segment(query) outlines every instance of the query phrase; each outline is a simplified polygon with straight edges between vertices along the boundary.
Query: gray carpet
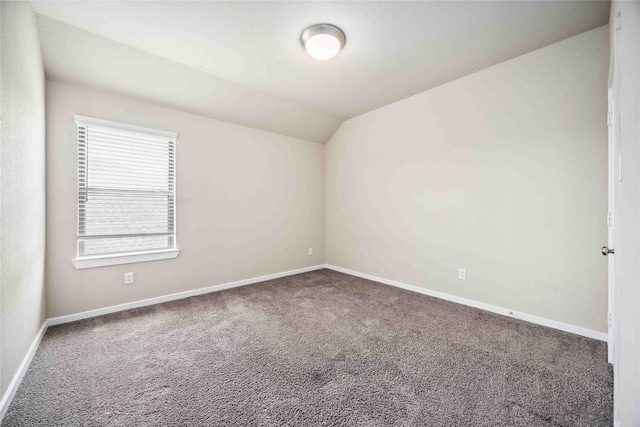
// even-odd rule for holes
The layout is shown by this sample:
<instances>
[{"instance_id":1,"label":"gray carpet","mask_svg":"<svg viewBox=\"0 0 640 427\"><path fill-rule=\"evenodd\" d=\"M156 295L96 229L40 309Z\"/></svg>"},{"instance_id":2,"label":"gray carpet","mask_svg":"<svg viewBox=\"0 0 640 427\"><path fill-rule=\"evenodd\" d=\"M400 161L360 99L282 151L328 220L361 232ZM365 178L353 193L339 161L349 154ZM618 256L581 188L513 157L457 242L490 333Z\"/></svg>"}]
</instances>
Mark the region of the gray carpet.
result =
<instances>
[{"instance_id":1,"label":"gray carpet","mask_svg":"<svg viewBox=\"0 0 640 427\"><path fill-rule=\"evenodd\" d=\"M461 426L610 426L612 422L612 373L606 361L607 344L327 270L323 270L49 328L3 422L3 426Z\"/></svg>"}]
</instances>

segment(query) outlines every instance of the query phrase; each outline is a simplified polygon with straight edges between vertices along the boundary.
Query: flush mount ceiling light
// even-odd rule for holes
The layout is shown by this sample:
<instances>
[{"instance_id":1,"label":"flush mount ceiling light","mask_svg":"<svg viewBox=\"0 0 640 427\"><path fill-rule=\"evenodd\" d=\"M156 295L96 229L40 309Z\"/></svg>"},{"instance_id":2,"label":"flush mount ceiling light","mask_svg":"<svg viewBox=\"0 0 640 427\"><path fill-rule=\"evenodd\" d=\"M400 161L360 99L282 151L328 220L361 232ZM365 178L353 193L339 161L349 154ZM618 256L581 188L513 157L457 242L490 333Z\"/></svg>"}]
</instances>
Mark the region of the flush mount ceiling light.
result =
<instances>
[{"instance_id":1,"label":"flush mount ceiling light","mask_svg":"<svg viewBox=\"0 0 640 427\"><path fill-rule=\"evenodd\" d=\"M320 60L327 60L332 58L337 55L340 50L344 47L346 41L346 37L343 31L339 28L330 24L316 24L305 29L301 36L301 42L308 54L315 59Z\"/></svg>"}]
</instances>

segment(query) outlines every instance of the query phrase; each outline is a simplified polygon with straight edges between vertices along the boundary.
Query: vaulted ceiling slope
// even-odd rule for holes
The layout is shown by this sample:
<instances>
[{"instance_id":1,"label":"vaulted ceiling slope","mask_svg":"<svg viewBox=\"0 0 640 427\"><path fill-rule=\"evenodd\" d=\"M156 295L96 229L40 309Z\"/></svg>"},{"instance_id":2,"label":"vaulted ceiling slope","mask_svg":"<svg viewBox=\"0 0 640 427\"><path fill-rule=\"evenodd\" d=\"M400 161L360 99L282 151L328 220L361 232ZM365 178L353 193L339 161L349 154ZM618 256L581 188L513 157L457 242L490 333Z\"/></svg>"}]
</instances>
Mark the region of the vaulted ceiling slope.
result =
<instances>
[{"instance_id":1,"label":"vaulted ceiling slope","mask_svg":"<svg viewBox=\"0 0 640 427\"><path fill-rule=\"evenodd\" d=\"M607 23L609 12L609 1L585 1L317 2L226 2L222 1L200 2L113 2L109 1L83 2L47 1L31 3L38 14L47 74L52 80L75 81L150 100L199 114L317 142L326 142L342 121ZM347 37L346 47L335 59L324 62L312 60L300 45L300 33L309 25L323 22L333 23L343 29Z\"/></svg>"},{"instance_id":2,"label":"vaulted ceiling slope","mask_svg":"<svg viewBox=\"0 0 640 427\"><path fill-rule=\"evenodd\" d=\"M243 86L184 65L45 17L40 16L38 21L47 79L56 81L78 83L204 116L318 143L325 143L344 120L288 100Z\"/></svg>"}]
</instances>

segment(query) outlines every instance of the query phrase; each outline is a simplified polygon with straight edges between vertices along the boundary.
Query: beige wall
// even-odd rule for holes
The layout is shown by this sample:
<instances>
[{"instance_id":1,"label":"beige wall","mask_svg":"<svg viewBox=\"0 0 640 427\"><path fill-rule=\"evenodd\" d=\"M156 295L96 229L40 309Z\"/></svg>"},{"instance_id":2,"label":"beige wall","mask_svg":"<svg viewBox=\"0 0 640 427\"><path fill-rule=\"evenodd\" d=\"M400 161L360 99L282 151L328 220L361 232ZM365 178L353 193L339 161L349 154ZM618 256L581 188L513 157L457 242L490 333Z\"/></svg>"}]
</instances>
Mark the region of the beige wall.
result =
<instances>
[{"instance_id":1,"label":"beige wall","mask_svg":"<svg viewBox=\"0 0 640 427\"><path fill-rule=\"evenodd\" d=\"M599 254L600 247L606 243L607 173L607 27L601 27L347 121L330 140L326 149L326 229L327 263L341 267L434 290L602 332L606 331L607 292L606 259ZM467 281L457 280L458 268L467 268Z\"/></svg>"},{"instance_id":2,"label":"beige wall","mask_svg":"<svg viewBox=\"0 0 640 427\"><path fill-rule=\"evenodd\" d=\"M44 320L45 207L45 104L44 73L40 51L40 46L34 14L28 2L1 2L1 121L1 166L0 227L1 231L0 298L0 396L4 394Z\"/></svg>"},{"instance_id":3,"label":"beige wall","mask_svg":"<svg viewBox=\"0 0 640 427\"><path fill-rule=\"evenodd\" d=\"M248 128L67 84L47 81L47 250L47 315L53 317L274 273L320 264L324 263L324 146L318 144ZM177 259L80 270L75 270L71 262L76 253L76 132L73 114L76 114L177 132L177 240L181 253ZM135 272L135 285L123 285L124 272ZM308 256L308 247L314 247L314 256Z\"/></svg>"}]
</instances>

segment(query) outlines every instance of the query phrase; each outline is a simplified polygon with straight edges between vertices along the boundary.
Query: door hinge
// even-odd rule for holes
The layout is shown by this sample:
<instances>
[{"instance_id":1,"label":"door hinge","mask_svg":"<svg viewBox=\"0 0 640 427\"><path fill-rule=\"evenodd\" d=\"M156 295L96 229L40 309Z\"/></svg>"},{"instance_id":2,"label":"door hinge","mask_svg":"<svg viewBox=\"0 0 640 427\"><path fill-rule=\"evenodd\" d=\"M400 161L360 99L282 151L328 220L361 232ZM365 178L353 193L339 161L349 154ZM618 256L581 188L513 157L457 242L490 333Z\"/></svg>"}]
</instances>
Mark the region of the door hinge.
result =
<instances>
[{"instance_id":1,"label":"door hinge","mask_svg":"<svg viewBox=\"0 0 640 427\"><path fill-rule=\"evenodd\" d=\"M614 324L613 313L609 312L608 315L608 324L609 328L613 328Z\"/></svg>"},{"instance_id":2,"label":"door hinge","mask_svg":"<svg viewBox=\"0 0 640 427\"><path fill-rule=\"evenodd\" d=\"M607 217L607 223L608 227L613 228L614 225L613 220L613 214L612 212L608 212Z\"/></svg>"},{"instance_id":3,"label":"door hinge","mask_svg":"<svg viewBox=\"0 0 640 427\"><path fill-rule=\"evenodd\" d=\"M607 115L607 124L609 127L613 126L613 112L608 112Z\"/></svg>"}]
</instances>

